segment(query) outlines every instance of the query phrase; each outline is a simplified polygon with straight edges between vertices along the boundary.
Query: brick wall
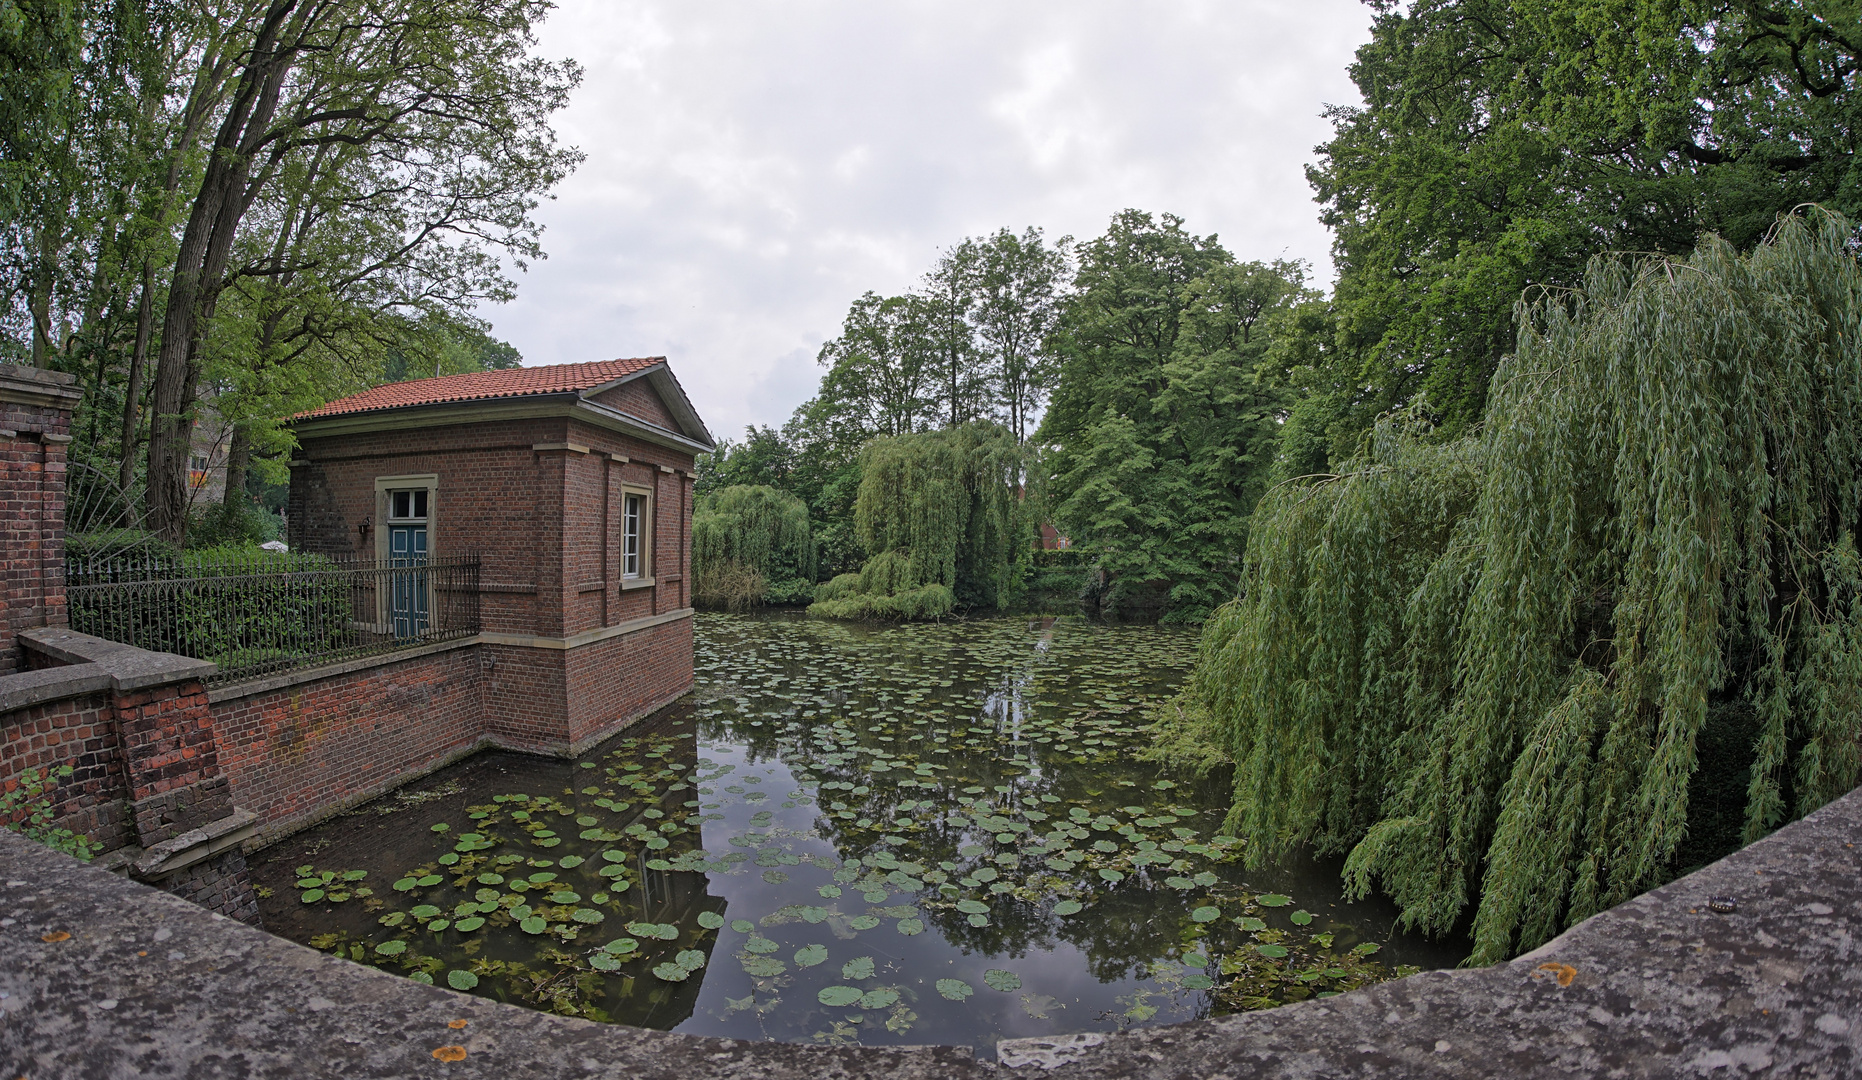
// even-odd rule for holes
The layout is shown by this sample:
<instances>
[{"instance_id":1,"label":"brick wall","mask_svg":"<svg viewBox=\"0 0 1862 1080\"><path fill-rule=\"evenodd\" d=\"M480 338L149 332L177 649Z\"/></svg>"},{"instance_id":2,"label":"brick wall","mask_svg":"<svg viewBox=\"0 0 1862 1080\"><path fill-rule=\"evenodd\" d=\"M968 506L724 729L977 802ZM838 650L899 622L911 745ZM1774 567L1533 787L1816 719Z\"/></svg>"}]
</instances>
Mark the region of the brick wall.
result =
<instances>
[{"instance_id":1,"label":"brick wall","mask_svg":"<svg viewBox=\"0 0 1862 1080\"><path fill-rule=\"evenodd\" d=\"M50 806L59 823L111 849L136 841L126 810L128 794L120 748L108 694L98 692L58 701L52 701L0 715L0 791L13 790L28 769L43 775L69 765L75 773L52 790Z\"/></svg>"},{"instance_id":2,"label":"brick wall","mask_svg":"<svg viewBox=\"0 0 1862 1080\"><path fill-rule=\"evenodd\" d=\"M679 426L645 377L634 379L615 388L591 396L590 400L668 430L677 431Z\"/></svg>"},{"instance_id":3,"label":"brick wall","mask_svg":"<svg viewBox=\"0 0 1862 1080\"><path fill-rule=\"evenodd\" d=\"M361 802L454 759L480 745L485 726L480 647L473 645L368 667L259 694L220 698L212 707L222 763L231 784L233 803L259 814L262 835L276 836Z\"/></svg>"},{"instance_id":4,"label":"brick wall","mask_svg":"<svg viewBox=\"0 0 1862 1080\"><path fill-rule=\"evenodd\" d=\"M0 364L0 676L22 668L16 633L23 628L64 625L63 561L65 444L69 443L70 410L78 399L69 376Z\"/></svg>"}]
</instances>

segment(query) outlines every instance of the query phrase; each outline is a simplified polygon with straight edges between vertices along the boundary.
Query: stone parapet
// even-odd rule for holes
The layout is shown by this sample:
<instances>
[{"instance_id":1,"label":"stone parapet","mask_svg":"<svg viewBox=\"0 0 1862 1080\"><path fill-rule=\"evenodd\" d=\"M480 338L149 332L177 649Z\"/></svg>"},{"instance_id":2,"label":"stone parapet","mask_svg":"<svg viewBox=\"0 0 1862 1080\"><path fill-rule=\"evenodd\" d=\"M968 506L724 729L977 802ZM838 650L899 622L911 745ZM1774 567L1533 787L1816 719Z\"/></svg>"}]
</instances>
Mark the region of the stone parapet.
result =
<instances>
[{"instance_id":1,"label":"stone parapet","mask_svg":"<svg viewBox=\"0 0 1862 1080\"><path fill-rule=\"evenodd\" d=\"M466 1077L826 1080L1041 1076L1064 1080L1109 1078L1522 1077L1856 1076L1862 1073L1862 854L1862 792L1857 792L1702 870L1586 921L1528 956L1481 970L1427 973L1321 1001L1128 1033L1000 1043L1004 1068L978 1061L966 1047L824 1047L687 1036L558 1017L428 986L310 950L108 875L12 835L0 835L0 1061L35 1080L234 1075L383 1078L433 1074ZM1716 914L1707 898L1728 898L1735 910Z\"/></svg>"}]
</instances>

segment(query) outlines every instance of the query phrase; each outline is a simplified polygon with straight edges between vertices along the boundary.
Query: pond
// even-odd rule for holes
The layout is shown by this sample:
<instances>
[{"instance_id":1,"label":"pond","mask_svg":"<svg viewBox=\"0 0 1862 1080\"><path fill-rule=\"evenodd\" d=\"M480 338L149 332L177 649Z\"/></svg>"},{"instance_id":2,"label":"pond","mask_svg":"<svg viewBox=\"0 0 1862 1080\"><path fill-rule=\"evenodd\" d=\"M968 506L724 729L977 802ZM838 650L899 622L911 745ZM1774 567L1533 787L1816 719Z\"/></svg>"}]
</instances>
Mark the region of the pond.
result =
<instances>
[{"instance_id":1,"label":"pond","mask_svg":"<svg viewBox=\"0 0 1862 1080\"><path fill-rule=\"evenodd\" d=\"M1391 905L1342 899L1336 862L1301 859L1255 872L1244 869L1240 842L1222 832L1228 795L1220 779L1201 781L1136 760L1149 707L1178 690L1195 655L1194 631L1108 626L1074 618L1007 618L893 626L850 624L782 614L696 617L698 693L573 762L487 752L266 850L253 860L267 928L350 959L500 1000L600 1020L700 1034L819 1043L971 1045L988 1058L998 1040L1171 1022L1339 992L1410 969L1453 966L1468 949L1394 933Z\"/></svg>"}]
</instances>

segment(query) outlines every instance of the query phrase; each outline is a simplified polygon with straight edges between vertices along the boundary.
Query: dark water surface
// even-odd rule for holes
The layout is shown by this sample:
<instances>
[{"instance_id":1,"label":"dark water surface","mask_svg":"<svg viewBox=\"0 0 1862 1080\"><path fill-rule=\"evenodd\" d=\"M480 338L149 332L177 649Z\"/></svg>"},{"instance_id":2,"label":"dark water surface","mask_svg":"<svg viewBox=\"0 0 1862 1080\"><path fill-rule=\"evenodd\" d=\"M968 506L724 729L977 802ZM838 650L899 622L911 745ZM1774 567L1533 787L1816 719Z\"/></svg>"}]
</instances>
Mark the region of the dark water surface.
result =
<instances>
[{"instance_id":1,"label":"dark water surface","mask_svg":"<svg viewBox=\"0 0 1862 1080\"><path fill-rule=\"evenodd\" d=\"M773 616L697 616L698 694L572 762L487 752L266 850L253 860L268 929L364 963L534 1008L680 1032L787 1041L972 1045L988 1057L998 1039L1164 1023L1338 990L1398 966L1449 967L1467 950L1394 933L1391 905L1341 899L1337 863L1299 860L1257 872L1244 870L1239 843L1221 833L1227 790L1134 760L1147 707L1178 689L1194 656L1194 632L1019 617L882 627Z\"/></svg>"}]
</instances>

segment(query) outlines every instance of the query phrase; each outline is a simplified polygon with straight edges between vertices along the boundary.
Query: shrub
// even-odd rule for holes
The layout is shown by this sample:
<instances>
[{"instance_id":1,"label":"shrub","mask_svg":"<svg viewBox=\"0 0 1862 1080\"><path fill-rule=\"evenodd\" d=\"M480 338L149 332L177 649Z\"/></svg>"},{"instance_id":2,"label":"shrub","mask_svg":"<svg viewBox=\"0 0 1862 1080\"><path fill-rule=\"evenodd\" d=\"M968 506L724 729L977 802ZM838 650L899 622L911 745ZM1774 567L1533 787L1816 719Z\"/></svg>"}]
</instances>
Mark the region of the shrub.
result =
<instances>
[{"instance_id":1,"label":"shrub","mask_svg":"<svg viewBox=\"0 0 1862 1080\"><path fill-rule=\"evenodd\" d=\"M807 599L815 576L816 552L806 507L797 497L767 486L736 485L707 496L695 510L693 521L693 553L694 603L740 611L765 602L794 602ZM780 583L780 588L772 591L771 583Z\"/></svg>"}]
</instances>

